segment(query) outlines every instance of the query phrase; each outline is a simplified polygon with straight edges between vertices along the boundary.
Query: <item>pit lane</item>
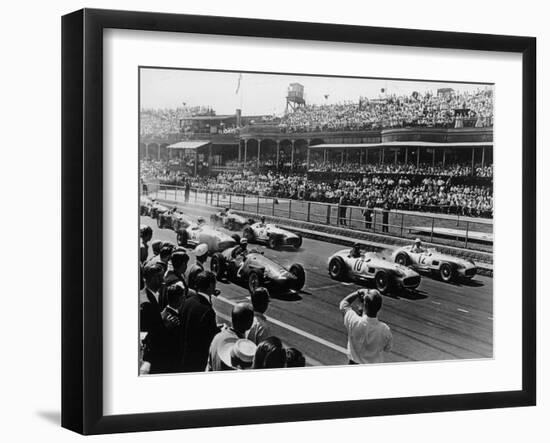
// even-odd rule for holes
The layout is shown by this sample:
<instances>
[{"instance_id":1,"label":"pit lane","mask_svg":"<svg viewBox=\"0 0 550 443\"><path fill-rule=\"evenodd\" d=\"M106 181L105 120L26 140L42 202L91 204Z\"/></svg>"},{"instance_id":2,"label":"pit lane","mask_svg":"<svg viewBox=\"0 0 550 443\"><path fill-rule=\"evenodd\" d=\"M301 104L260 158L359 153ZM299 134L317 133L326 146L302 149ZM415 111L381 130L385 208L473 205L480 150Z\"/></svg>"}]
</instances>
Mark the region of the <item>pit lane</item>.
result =
<instances>
[{"instance_id":1,"label":"pit lane","mask_svg":"<svg viewBox=\"0 0 550 443\"><path fill-rule=\"evenodd\" d=\"M415 292L384 296L384 305L378 317L390 326L394 337L393 350L386 355L385 362L391 362L491 358L493 353L493 278L481 276L466 284L447 284L432 278L423 276L421 284ZM281 338L287 346L293 346L303 351L309 365L329 365L348 364L345 352L347 336L338 306L342 298L361 286L352 283L333 281L327 274L327 257L344 247L304 237L302 247L298 250L288 249L277 251L258 245L253 246L264 251L266 256L286 266L296 263L302 264L306 271L306 285L298 296L274 296L266 314L270 322L273 334ZM228 322L233 304L249 299L248 290L232 283L219 282L218 287L221 293L214 303L219 322ZM149 225L153 230L153 238L176 243L176 233L168 229L158 229L156 221L146 216L141 216L140 223ZM195 207L188 209L192 219L199 215L208 216L213 212L205 208ZM191 262L195 262L194 253L190 250Z\"/></svg>"}]
</instances>

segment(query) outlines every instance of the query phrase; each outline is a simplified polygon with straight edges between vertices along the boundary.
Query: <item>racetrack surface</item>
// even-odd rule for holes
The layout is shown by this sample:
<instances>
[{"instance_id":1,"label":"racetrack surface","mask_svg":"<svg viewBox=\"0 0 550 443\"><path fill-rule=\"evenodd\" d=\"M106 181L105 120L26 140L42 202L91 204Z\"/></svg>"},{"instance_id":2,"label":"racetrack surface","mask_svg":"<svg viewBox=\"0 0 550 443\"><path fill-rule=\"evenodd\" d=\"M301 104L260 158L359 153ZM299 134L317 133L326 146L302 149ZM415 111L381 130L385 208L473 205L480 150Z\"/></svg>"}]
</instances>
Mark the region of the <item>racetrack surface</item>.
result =
<instances>
[{"instance_id":1,"label":"racetrack surface","mask_svg":"<svg viewBox=\"0 0 550 443\"><path fill-rule=\"evenodd\" d=\"M468 284L448 284L424 275L416 292L386 295L379 318L390 326L394 339L393 350L386 355L385 362L391 362L491 358L493 354L493 278L478 276ZM345 352L347 337L338 305L342 298L361 286L351 283L332 280L327 273L327 258L343 246L305 238L302 247L297 251L290 249L275 251L259 245L253 246L264 251L266 256L286 266L296 263L302 264L306 271L306 283L304 289L299 295L289 297L273 295L271 304L266 314L270 322L273 334L282 339L286 346L293 346L303 351L309 365L330 365L347 364L348 360ZM220 295L213 303L220 322L229 321L232 305L249 297L248 290L232 283L219 282ZM168 229L158 229L155 220L142 215L140 222L153 228L153 238L176 243L176 233ZM207 215L211 212L203 208L193 208L188 214L194 219L198 214ZM190 263L194 262L194 252L190 250Z\"/></svg>"}]
</instances>

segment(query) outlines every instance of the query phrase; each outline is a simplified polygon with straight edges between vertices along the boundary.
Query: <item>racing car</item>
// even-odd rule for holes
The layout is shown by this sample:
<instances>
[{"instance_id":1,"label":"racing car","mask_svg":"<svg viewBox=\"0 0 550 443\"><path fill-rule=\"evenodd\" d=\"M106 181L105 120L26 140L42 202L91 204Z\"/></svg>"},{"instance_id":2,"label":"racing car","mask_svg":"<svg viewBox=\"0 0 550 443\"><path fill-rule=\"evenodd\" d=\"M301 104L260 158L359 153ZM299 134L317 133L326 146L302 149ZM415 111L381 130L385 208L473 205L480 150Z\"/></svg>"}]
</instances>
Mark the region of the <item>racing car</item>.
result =
<instances>
[{"instance_id":1,"label":"racing car","mask_svg":"<svg viewBox=\"0 0 550 443\"><path fill-rule=\"evenodd\" d=\"M149 210L149 215L154 219L158 217L159 215L169 211L169 208L161 204L154 200L152 200L152 203Z\"/></svg>"},{"instance_id":2,"label":"racing car","mask_svg":"<svg viewBox=\"0 0 550 443\"><path fill-rule=\"evenodd\" d=\"M153 200L150 198L146 196L142 195L141 197L140 195L140 215L144 215L148 216L150 215L150 211L153 204Z\"/></svg>"},{"instance_id":3,"label":"racing car","mask_svg":"<svg viewBox=\"0 0 550 443\"><path fill-rule=\"evenodd\" d=\"M240 239L237 234L230 236L207 225L202 217L199 217L198 222L194 223L182 216L177 222L173 221L173 226L177 224L178 229L176 230L177 238L177 245L184 247L189 247L193 248L202 243L207 245L210 254L223 251L228 248L232 248L238 244Z\"/></svg>"},{"instance_id":4,"label":"racing car","mask_svg":"<svg viewBox=\"0 0 550 443\"><path fill-rule=\"evenodd\" d=\"M456 281L460 279L471 279L477 274L477 267L473 261L459 258L449 255L441 253L434 249L422 249L418 252L414 252L414 245L399 248L391 255L396 263L409 267L417 271L439 275L442 281L447 282Z\"/></svg>"},{"instance_id":5,"label":"racing car","mask_svg":"<svg viewBox=\"0 0 550 443\"><path fill-rule=\"evenodd\" d=\"M238 214L234 213L230 210L227 209L210 215L210 220L213 226L222 226L229 230L242 230L245 226L253 224L254 222L252 219L241 216Z\"/></svg>"},{"instance_id":6,"label":"racing car","mask_svg":"<svg viewBox=\"0 0 550 443\"><path fill-rule=\"evenodd\" d=\"M177 232L181 229L186 229L194 223L189 218L176 208L174 208L158 215L157 220L157 226L161 229L165 228L169 228L176 232Z\"/></svg>"},{"instance_id":7,"label":"racing car","mask_svg":"<svg viewBox=\"0 0 550 443\"><path fill-rule=\"evenodd\" d=\"M358 247L356 253L351 249L342 249L331 256L328 261L328 271L331 278L338 280L350 280L373 284L383 294L391 293L392 291L400 289L412 290L417 288L421 281L421 277L418 273L411 269L388 260L378 253L374 252L367 252Z\"/></svg>"},{"instance_id":8,"label":"racing car","mask_svg":"<svg viewBox=\"0 0 550 443\"><path fill-rule=\"evenodd\" d=\"M266 224L263 216L261 221L253 224L244 228L243 233L243 237L247 239L249 243L260 243L267 244L270 249L280 249L285 246L291 246L298 249L302 246L302 236L280 228L272 224Z\"/></svg>"},{"instance_id":9,"label":"racing car","mask_svg":"<svg viewBox=\"0 0 550 443\"><path fill-rule=\"evenodd\" d=\"M252 294L256 288L261 286L265 287L272 293L297 293L302 289L305 283L305 271L302 265L296 263L291 265L288 269L264 256L262 252L252 249L244 256L239 255L235 256L234 252L237 247L227 249L220 253L213 253L210 263L210 268L219 280L227 279L234 283L246 286Z\"/></svg>"}]
</instances>

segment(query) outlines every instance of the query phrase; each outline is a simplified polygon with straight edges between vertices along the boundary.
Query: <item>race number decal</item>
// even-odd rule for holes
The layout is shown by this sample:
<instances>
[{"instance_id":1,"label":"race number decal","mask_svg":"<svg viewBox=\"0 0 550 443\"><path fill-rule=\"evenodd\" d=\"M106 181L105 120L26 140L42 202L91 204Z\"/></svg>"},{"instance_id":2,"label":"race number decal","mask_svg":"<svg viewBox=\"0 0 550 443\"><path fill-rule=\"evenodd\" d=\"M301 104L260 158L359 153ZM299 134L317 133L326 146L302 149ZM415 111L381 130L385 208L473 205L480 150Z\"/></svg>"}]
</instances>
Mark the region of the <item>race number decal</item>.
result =
<instances>
[{"instance_id":1,"label":"race number decal","mask_svg":"<svg viewBox=\"0 0 550 443\"><path fill-rule=\"evenodd\" d=\"M356 272L360 272L362 267L364 263L364 260L360 259L361 260L357 260L354 265L354 269Z\"/></svg>"}]
</instances>

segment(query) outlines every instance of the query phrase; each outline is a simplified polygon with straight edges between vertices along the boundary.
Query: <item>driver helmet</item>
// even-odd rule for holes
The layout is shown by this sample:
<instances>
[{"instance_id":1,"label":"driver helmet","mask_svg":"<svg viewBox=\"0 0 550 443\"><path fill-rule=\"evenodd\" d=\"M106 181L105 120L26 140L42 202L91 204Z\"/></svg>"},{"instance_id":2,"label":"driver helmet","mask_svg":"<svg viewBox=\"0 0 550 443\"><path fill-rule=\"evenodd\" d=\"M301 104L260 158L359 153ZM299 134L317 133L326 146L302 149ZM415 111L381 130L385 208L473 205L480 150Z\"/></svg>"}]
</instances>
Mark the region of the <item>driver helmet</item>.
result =
<instances>
[{"instance_id":1,"label":"driver helmet","mask_svg":"<svg viewBox=\"0 0 550 443\"><path fill-rule=\"evenodd\" d=\"M240 241L240 245L243 246L247 246L248 242L246 238L242 238Z\"/></svg>"},{"instance_id":2,"label":"driver helmet","mask_svg":"<svg viewBox=\"0 0 550 443\"><path fill-rule=\"evenodd\" d=\"M262 216L260 219L261 223L264 224L265 224L265 220L266 220L265 216Z\"/></svg>"},{"instance_id":3,"label":"driver helmet","mask_svg":"<svg viewBox=\"0 0 550 443\"><path fill-rule=\"evenodd\" d=\"M205 223L205 221L204 217L200 216L197 218L197 222L200 226L201 225Z\"/></svg>"},{"instance_id":4,"label":"driver helmet","mask_svg":"<svg viewBox=\"0 0 550 443\"><path fill-rule=\"evenodd\" d=\"M414 242L416 244L414 245L419 245L421 244L421 240L418 238L416 238Z\"/></svg>"}]
</instances>

